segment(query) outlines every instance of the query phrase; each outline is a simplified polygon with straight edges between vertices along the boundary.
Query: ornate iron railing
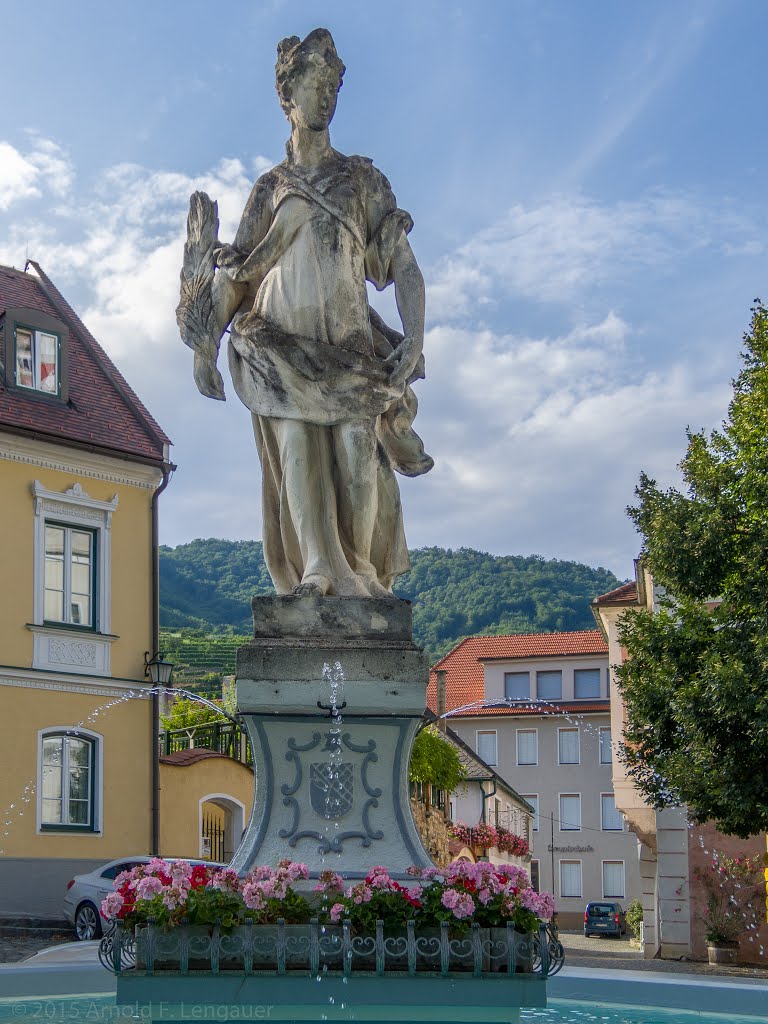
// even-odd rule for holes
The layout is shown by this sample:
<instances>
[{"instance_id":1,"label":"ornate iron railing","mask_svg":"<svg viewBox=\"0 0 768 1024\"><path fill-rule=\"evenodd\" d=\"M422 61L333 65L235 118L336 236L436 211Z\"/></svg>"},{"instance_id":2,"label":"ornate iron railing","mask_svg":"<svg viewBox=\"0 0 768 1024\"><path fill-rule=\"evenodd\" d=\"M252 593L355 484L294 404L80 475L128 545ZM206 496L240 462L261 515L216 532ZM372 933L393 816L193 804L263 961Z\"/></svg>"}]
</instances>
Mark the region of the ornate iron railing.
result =
<instances>
[{"instance_id":1,"label":"ornate iron railing","mask_svg":"<svg viewBox=\"0 0 768 1024\"><path fill-rule=\"evenodd\" d=\"M468 935L452 939L447 921L437 929L417 933L413 922L408 922L405 933L394 935L385 933L383 921L377 921L375 934L354 935L348 919L339 926L322 926L315 918L307 925L286 925L282 919L275 925L253 925L250 921L226 934L217 927L182 927L166 931L151 923L132 933L119 921L103 938L98 951L101 964L117 976L134 969L147 974L213 973L232 969L248 975L261 973L281 975L296 972L313 975L387 974L422 973L445 976L470 973L476 977L535 973L545 979L560 971L564 960L563 948L555 934L542 924L538 933L519 934L511 924L502 929L485 929L474 923Z\"/></svg>"},{"instance_id":2,"label":"ornate iron railing","mask_svg":"<svg viewBox=\"0 0 768 1024\"><path fill-rule=\"evenodd\" d=\"M245 731L231 721L205 723L184 729L166 730L160 734L160 742L163 755L194 748L202 748L223 754L248 766L253 767L253 756L249 740Z\"/></svg>"}]
</instances>

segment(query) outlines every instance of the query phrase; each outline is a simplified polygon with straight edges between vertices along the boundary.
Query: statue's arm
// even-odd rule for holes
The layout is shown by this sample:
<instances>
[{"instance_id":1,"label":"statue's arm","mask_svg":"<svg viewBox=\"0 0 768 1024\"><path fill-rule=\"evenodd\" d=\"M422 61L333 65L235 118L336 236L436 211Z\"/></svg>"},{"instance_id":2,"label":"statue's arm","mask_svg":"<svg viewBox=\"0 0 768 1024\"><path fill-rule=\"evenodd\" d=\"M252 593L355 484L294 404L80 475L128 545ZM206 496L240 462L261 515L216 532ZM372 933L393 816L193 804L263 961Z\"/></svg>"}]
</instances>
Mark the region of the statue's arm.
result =
<instances>
[{"instance_id":1,"label":"statue's arm","mask_svg":"<svg viewBox=\"0 0 768 1024\"><path fill-rule=\"evenodd\" d=\"M403 328L404 339L386 360L386 364L393 367L389 382L396 387L405 386L415 369L423 350L425 315L425 290L423 277L406 235L402 234L394 249L391 260L390 271L395 290L395 297Z\"/></svg>"},{"instance_id":2,"label":"statue's arm","mask_svg":"<svg viewBox=\"0 0 768 1024\"><path fill-rule=\"evenodd\" d=\"M249 261L253 250L258 248L269 234L272 215L272 193L263 179L259 179L254 185L242 215L233 245L225 244L217 247L214 255L217 268L213 284L213 302L217 327L221 337L249 291L248 283L253 283L255 276L243 274L242 269Z\"/></svg>"},{"instance_id":3,"label":"statue's arm","mask_svg":"<svg viewBox=\"0 0 768 1024\"><path fill-rule=\"evenodd\" d=\"M232 282L239 283L247 282L258 287L268 271L277 264L298 230L298 222L285 213L285 206L279 210L262 240L245 255L235 248L235 252L226 254L226 264L219 255L217 259L219 267L223 269Z\"/></svg>"}]
</instances>

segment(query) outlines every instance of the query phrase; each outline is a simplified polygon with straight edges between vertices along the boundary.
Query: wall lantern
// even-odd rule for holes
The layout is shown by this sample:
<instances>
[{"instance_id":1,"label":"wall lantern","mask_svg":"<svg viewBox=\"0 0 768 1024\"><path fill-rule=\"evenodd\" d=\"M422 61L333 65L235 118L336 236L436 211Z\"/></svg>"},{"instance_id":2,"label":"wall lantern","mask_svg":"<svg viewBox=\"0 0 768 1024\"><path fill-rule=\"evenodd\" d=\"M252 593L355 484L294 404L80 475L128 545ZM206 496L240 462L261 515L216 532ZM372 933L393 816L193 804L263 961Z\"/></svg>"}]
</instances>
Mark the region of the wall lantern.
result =
<instances>
[{"instance_id":1,"label":"wall lantern","mask_svg":"<svg viewBox=\"0 0 768 1024\"><path fill-rule=\"evenodd\" d=\"M172 673L174 668L173 663L166 661L162 653L157 653L150 660L148 651L144 654L145 666L145 677L149 677L153 685L166 687L170 685Z\"/></svg>"}]
</instances>

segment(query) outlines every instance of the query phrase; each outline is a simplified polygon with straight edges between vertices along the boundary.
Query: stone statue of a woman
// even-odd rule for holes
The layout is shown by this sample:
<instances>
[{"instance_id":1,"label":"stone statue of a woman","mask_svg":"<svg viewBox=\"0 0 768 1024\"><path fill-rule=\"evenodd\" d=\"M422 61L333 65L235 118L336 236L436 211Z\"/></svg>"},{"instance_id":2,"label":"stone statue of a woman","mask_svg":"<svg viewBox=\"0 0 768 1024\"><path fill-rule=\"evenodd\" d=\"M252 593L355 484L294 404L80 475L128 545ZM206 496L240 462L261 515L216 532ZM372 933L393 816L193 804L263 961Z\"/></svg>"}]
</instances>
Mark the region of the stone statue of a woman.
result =
<instances>
[{"instance_id":1,"label":"stone statue of a woman","mask_svg":"<svg viewBox=\"0 0 768 1024\"><path fill-rule=\"evenodd\" d=\"M265 560L278 593L388 597L394 578L409 569L396 471L412 477L426 472L433 466L412 426L417 404L409 383L423 376L424 282L407 239L413 221L397 204L387 179L367 158L344 155L331 148L328 128L334 114L344 69L329 31L317 28L303 41L291 36L279 44L275 78L280 101L292 127L285 160L255 182L232 246L218 242L216 206L201 192L192 196L178 319L183 340L195 350L195 380L203 395L223 399L223 383L215 364L220 340L230 325L229 364L236 393L251 411L263 476L263 532ZM368 305L366 280L380 290L393 282L403 332L392 331Z\"/></svg>"}]
</instances>

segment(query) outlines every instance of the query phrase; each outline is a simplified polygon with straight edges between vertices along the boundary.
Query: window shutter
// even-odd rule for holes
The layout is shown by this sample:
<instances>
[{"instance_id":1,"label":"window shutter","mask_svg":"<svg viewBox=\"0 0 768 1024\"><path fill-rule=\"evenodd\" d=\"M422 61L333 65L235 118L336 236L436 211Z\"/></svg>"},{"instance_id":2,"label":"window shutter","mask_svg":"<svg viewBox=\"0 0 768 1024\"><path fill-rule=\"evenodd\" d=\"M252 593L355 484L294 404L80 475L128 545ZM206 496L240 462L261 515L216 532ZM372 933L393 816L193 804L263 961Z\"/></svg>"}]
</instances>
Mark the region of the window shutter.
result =
<instances>
[{"instance_id":1,"label":"window shutter","mask_svg":"<svg viewBox=\"0 0 768 1024\"><path fill-rule=\"evenodd\" d=\"M558 734L559 736L559 764L579 764L579 731L576 727L575 729L560 729Z\"/></svg>"},{"instance_id":2,"label":"window shutter","mask_svg":"<svg viewBox=\"0 0 768 1024\"><path fill-rule=\"evenodd\" d=\"M611 729L606 727L601 727L599 732L600 754L600 764L610 764L612 760L611 751Z\"/></svg>"},{"instance_id":3,"label":"window shutter","mask_svg":"<svg viewBox=\"0 0 768 1024\"><path fill-rule=\"evenodd\" d=\"M560 795L560 831L577 831L581 829L581 808L580 795Z\"/></svg>"},{"instance_id":4,"label":"window shutter","mask_svg":"<svg viewBox=\"0 0 768 1024\"><path fill-rule=\"evenodd\" d=\"M620 861L607 861L603 863L603 894L604 898L612 897L617 898L624 898L624 890L625 886L624 877L624 863Z\"/></svg>"},{"instance_id":5,"label":"window shutter","mask_svg":"<svg viewBox=\"0 0 768 1024\"><path fill-rule=\"evenodd\" d=\"M478 732L477 740L478 744L477 751L479 755L488 765L495 766L497 763L497 739L496 732Z\"/></svg>"},{"instance_id":6,"label":"window shutter","mask_svg":"<svg viewBox=\"0 0 768 1024\"><path fill-rule=\"evenodd\" d=\"M517 732L518 754L518 764L523 765L533 765L537 763L537 734L536 730L520 730Z\"/></svg>"},{"instance_id":7,"label":"window shutter","mask_svg":"<svg viewBox=\"0 0 768 1024\"><path fill-rule=\"evenodd\" d=\"M623 815L615 808L615 798L613 794L601 794L601 826L603 830L608 830L623 831L624 827Z\"/></svg>"},{"instance_id":8,"label":"window shutter","mask_svg":"<svg viewBox=\"0 0 768 1024\"><path fill-rule=\"evenodd\" d=\"M560 861L560 871L561 897L581 897L582 893L582 882L581 861Z\"/></svg>"}]
</instances>

